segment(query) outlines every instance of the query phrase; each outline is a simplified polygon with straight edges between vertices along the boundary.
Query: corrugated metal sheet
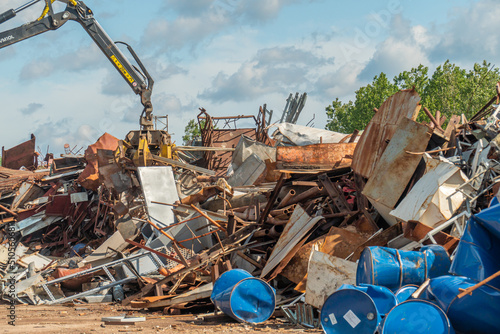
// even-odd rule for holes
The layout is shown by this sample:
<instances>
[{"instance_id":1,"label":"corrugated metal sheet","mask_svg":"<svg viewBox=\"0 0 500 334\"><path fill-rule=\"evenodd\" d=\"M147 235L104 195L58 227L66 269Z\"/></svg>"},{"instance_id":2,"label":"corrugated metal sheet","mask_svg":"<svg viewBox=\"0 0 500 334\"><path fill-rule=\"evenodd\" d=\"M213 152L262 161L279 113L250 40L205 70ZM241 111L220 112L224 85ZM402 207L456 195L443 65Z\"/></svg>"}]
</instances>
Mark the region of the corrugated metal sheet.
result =
<instances>
[{"instance_id":1,"label":"corrugated metal sheet","mask_svg":"<svg viewBox=\"0 0 500 334\"><path fill-rule=\"evenodd\" d=\"M404 90L395 94L385 101L374 116L362 134L354 154L352 165L354 172L366 178L370 178L373 174L376 165L386 148L389 140L392 138L400 121L405 118L416 120L421 107L419 103L421 98L415 90Z\"/></svg>"},{"instance_id":2,"label":"corrugated metal sheet","mask_svg":"<svg viewBox=\"0 0 500 334\"><path fill-rule=\"evenodd\" d=\"M389 144L377 164L362 193L379 209L384 219L390 223L396 223L395 219L387 215L388 211L394 208L403 193L423 156L421 155L410 154L406 152L421 152L425 150L432 135L432 129L425 125L418 123L404 117L400 122L398 128ZM380 206L384 206L388 210L383 210Z\"/></svg>"}]
</instances>

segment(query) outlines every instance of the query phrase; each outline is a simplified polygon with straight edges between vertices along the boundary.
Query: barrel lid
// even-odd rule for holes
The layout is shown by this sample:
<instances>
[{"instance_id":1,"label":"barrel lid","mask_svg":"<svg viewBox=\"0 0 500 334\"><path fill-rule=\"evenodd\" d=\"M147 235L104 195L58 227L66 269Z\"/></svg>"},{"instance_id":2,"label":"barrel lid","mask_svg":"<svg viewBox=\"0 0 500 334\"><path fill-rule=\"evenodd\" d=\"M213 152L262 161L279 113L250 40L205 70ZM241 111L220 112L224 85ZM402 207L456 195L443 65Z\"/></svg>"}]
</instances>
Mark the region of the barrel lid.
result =
<instances>
[{"instance_id":1,"label":"barrel lid","mask_svg":"<svg viewBox=\"0 0 500 334\"><path fill-rule=\"evenodd\" d=\"M373 269L372 256L370 247L366 247L362 252L359 259L356 274L356 284L364 283L367 284L374 284Z\"/></svg>"},{"instance_id":2,"label":"barrel lid","mask_svg":"<svg viewBox=\"0 0 500 334\"><path fill-rule=\"evenodd\" d=\"M418 286L416 285L406 285L397 290L397 292L395 294L397 300L399 304L404 302L409 299L414 292L418 289Z\"/></svg>"},{"instance_id":3,"label":"barrel lid","mask_svg":"<svg viewBox=\"0 0 500 334\"><path fill-rule=\"evenodd\" d=\"M275 293L271 286L260 278L246 278L235 285L232 291L230 299L230 304L231 310L236 317L241 321L252 323L260 323L269 319L274 312L276 305L276 298Z\"/></svg>"},{"instance_id":4,"label":"barrel lid","mask_svg":"<svg viewBox=\"0 0 500 334\"><path fill-rule=\"evenodd\" d=\"M328 334L346 333L367 334L373 334L381 320L374 302L365 292L352 289L347 289L334 292L325 302L321 310L321 323L324 331Z\"/></svg>"},{"instance_id":5,"label":"barrel lid","mask_svg":"<svg viewBox=\"0 0 500 334\"><path fill-rule=\"evenodd\" d=\"M403 333L414 334L422 333L445 334L455 333L454 332L446 315L439 307L427 301L421 300L409 300L394 307L384 319L381 334L399 334Z\"/></svg>"}]
</instances>

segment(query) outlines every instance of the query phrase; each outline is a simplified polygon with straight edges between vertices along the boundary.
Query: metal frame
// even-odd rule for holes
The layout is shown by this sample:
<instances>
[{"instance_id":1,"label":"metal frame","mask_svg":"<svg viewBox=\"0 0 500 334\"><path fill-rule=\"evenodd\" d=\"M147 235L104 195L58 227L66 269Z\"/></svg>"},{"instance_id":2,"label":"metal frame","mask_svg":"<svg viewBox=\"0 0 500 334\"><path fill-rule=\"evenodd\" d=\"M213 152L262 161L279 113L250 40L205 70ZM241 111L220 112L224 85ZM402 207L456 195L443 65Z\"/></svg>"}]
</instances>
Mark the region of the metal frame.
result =
<instances>
[{"instance_id":1,"label":"metal frame","mask_svg":"<svg viewBox=\"0 0 500 334\"><path fill-rule=\"evenodd\" d=\"M106 264L102 265L80 272L47 282L40 284L51 300L46 303L50 305L67 302L78 298L93 294L102 290L108 289L121 284L127 283L138 278L137 274L137 270L130 261L149 256L159 270L164 264L155 255L148 252L134 255L127 258L116 260ZM55 299L48 286L52 285L71 279L76 278L100 271L100 270L104 270L104 271L112 283L89 290L69 297L59 299ZM108 268L121 264L123 264L129 268L134 268L130 270L136 276L132 277L128 277L117 281L110 272Z\"/></svg>"}]
</instances>

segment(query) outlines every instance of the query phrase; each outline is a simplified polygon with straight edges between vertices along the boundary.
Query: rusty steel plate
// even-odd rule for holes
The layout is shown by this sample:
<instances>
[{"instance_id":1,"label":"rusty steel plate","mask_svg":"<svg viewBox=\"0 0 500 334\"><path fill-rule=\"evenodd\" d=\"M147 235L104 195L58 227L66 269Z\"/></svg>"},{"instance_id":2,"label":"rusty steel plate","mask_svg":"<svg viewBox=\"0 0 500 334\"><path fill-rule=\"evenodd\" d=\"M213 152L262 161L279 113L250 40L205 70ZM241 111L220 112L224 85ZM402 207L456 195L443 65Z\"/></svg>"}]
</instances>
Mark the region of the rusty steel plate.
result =
<instances>
[{"instance_id":1,"label":"rusty steel plate","mask_svg":"<svg viewBox=\"0 0 500 334\"><path fill-rule=\"evenodd\" d=\"M420 97L415 90L404 90L395 94L386 100L379 109L368 124L360 138L353 157L352 168L354 172L368 179L372 176L376 165L386 148L388 141L392 138L400 121L405 118L416 120L421 107L420 102Z\"/></svg>"}]
</instances>

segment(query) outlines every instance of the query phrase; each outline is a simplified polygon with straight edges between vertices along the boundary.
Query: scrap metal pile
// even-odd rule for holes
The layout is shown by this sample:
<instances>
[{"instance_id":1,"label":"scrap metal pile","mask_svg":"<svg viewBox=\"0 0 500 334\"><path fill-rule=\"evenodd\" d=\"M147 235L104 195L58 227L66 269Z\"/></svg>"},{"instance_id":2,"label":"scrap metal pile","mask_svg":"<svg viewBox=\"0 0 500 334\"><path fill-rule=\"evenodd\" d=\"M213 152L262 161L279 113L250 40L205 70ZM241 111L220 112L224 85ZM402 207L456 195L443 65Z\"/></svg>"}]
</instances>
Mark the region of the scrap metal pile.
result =
<instances>
[{"instance_id":1,"label":"scrap metal pile","mask_svg":"<svg viewBox=\"0 0 500 334\"><path fill-rule=\"evenodd\" d=\"M120 141L106 133L81 156L67 156L51 161L50 170L20 171L21 166L0 169L0 219L2 238L0 261L3 298L31 304L118 302L138 309L163 309L165 313L208 312L216 307L237 320L252 323L264 322L274 314L302 327L322 327L326 333L400 333L402 328L412 333L423 325L428 333L495 333L500 326L500 205L497 198L500 187L500 106L495 96L471 121L459 114L448 120L423 109L431 121L428 125L416 121L422 107L417 92L404 89L384 102L363 132L345 135L283 122L271 137L267 132L271 116L264 105L257 116L211 117L204 109L198 117L201 131L201 147L172 147L178 159L152 159L143 165L116 151ZM13 234L18 241L14 263L9 261L9 239ZM253 119L256 127L238 128L236 123ZM15 294L9 293L6 282L16 281ZM304 96L296 104L303 108ZM4 153L3 165L10 163Z\"/></svg>"}]
</instances>

